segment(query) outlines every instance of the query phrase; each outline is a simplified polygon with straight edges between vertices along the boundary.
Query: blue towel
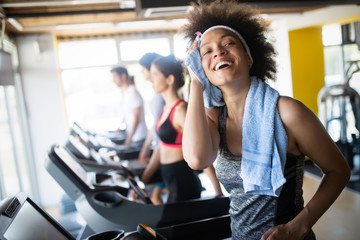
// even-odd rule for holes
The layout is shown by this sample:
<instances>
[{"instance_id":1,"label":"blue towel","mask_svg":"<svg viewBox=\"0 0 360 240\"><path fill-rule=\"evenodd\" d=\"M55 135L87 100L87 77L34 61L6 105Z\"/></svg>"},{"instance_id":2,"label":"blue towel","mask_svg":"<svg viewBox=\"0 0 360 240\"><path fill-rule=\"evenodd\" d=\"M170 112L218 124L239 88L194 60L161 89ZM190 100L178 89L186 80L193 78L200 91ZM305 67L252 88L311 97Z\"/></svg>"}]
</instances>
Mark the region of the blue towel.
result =
<instances>
[{"instance_id":1,"label":"blue towel","mask_svg":"<svg viewBox=\"0 0 360 240\"><path fill-rule=\"evenodd\" d=\"M277 91L261 80L253 76L251 79L251 85L246 99L243 120L242 157L241 171L240 175L243 180L245 193L252 194L260 194L274 196L279 196L282 186L286 181L283 173L286 160L287 140L287 136L280 117L277 106L279 95Z\"/></svg>"},{"instance_id":2,"label":"blue towel","mask_svg":"<svg viewBox=\"0 0 360 240\"><path fill-rule=\"evenodd\" d=\"M225 103L222 97L222 94L220 89L212 84L208 79L205 74L201 64L201 57L199 51L199 47L197 47L188 55L185 61L185 65L189 67L194 73L203 87L203 91L204 105L206 108L219 107L225 105ZM197 36L198 43L200 43L200 38L201 37Z\"/></svg>"}]
</instances>

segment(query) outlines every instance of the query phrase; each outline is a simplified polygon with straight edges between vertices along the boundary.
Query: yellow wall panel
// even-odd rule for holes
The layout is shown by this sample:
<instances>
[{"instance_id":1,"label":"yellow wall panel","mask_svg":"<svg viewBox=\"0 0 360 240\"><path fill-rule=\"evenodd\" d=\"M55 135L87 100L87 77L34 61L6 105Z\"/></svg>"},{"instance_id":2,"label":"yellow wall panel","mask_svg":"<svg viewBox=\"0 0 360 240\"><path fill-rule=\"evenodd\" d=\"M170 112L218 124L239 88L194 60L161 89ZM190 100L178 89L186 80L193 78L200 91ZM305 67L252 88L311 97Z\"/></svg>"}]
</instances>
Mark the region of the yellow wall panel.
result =
<instances>
[{"instance_id":1,"label":"yellow wall panel","mask_svg":"<svg viewBox=\"0 0 360 240\"><path fill-rule=\"evenodd\" d=\"M289 32L290 52L294 98L300 100L316 114L318 113L317 100L318 91L325 85L324 77L325 79L324 60L322 38L322 31L321 27L313 27L311 28L307 28L291 31Z\"/></svg>"}]
</instances>

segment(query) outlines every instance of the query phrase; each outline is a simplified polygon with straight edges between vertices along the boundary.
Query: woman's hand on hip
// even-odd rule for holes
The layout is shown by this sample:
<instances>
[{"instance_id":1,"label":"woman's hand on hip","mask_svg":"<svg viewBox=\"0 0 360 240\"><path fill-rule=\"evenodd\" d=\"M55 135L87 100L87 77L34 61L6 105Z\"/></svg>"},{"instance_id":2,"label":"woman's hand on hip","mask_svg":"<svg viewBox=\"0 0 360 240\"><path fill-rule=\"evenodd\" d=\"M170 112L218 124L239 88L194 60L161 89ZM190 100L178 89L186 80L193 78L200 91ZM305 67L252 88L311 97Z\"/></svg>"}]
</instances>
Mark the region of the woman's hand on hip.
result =
<instances>
[{"instance_id":1,"label":"woman's hand on hip","mask_svg":"<svg viewBox=\"0 0 360 240\"><path fill-rule=\"evenodd\" d=\"M306 235L306 233L305 233L298 228L293 227L290 223L290 222L286 224L282 224L271 228L266 232L262 236L261 240L290 240L288 239L295 240L302 240Z\"/></svg>"}]
</instances>

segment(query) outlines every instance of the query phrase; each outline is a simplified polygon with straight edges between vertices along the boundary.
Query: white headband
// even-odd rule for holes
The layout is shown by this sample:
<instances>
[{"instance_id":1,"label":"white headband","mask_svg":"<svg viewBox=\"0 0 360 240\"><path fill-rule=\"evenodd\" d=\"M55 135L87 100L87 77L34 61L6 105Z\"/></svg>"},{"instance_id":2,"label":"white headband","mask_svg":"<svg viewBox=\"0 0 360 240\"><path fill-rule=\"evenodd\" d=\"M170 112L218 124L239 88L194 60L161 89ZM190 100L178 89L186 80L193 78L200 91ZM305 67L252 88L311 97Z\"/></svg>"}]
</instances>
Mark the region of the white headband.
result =
<instances>
[{"instance_id":1,"label":"white headband","mask_svg":"<svg viewBox=\"0 0 360 240\"><path fill-rule=\"evenodd\" d=\"M205 34L214 29L216 29L220 28L228 30L232 32L239 38L245 49L251 61L254 62L248 46L244 39L240 34L239 32L232 28L224 25L217 25L209 28L203 33L202 34L198 32L196 33L201 35L200 40L201 41ZM200 42L199 43L200 45Z\"/></svg>"}]
</instances>

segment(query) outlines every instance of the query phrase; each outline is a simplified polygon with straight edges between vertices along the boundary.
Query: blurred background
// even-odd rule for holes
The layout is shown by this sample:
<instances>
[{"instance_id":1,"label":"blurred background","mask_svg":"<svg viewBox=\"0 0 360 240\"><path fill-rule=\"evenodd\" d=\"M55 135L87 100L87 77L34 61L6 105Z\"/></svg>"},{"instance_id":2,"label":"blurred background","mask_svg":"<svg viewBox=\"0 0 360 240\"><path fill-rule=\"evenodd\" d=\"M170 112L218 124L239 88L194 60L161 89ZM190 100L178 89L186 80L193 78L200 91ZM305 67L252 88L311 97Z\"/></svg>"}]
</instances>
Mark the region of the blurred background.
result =
<instances>
[{"instance_id":1,"label":"blurred background","mask_svg":"<svg viewBox=\"0 0 360 240\"><path fill-rule=\"evenodd\" d=\"M110 69L118 65L126 66L145 102L146 121L149 128L154 124L149 112L149 103L153 93L152 84L144 79L138 61L146 52L154 52L164 55L173 54L180 59L185 59L187 43L178 31L186 22L185 15L191 8L189 0L80 0L76 1L12 0L0 0L1 33L0 52L0 199L23 190L41 206L51 208L59 205L63 191L44 169L43 163L50 144L64 142L73 123L77 122L85 128L97 131L111 131L118 128L122 113L120 106L121 100L121 91L113 82ZM263 17L268 20L272 30L268 37L274 44L278 53L277 62L279 71L274 86L280 93L300 100L320 117L334 140L347 156L353 171L352 188L360 190L357 176L360 149L356 110L349 99L332 98L330 102L328 96L338 96L328 91L329 87L337 85L346 85L360 92L360 50L360 1L279 1L242 1L259 9ZM183 91L186 99L187 90L186 86Z\"/></svg>"}]
</instances>

